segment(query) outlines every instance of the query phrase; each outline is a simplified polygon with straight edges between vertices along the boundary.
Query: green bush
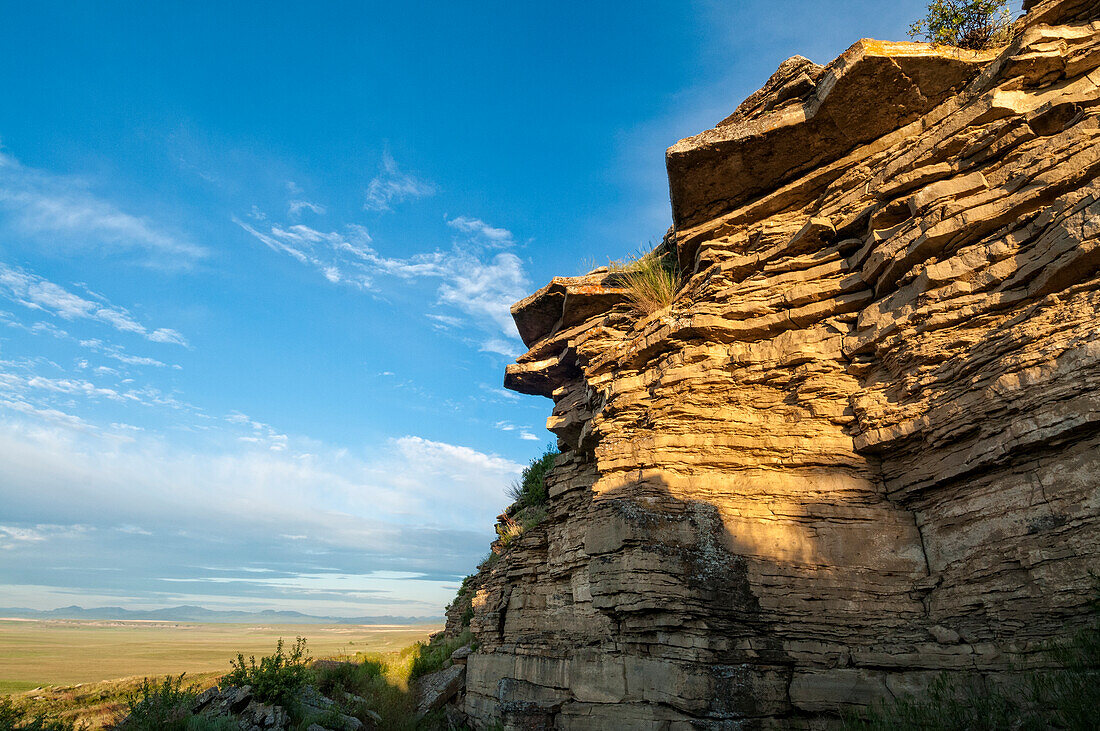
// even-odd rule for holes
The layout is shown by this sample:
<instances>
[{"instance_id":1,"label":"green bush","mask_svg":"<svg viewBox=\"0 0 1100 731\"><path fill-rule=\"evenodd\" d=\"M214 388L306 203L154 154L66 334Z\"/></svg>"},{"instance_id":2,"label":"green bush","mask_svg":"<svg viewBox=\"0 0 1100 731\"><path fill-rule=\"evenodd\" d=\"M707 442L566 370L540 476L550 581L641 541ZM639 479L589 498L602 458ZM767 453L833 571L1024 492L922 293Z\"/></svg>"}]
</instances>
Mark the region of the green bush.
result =
<instances>
[{"instance_id":1,"label":"green bush","mask_svg":"<svg viewBox=\"0 0 1100 731\"><path fill-rule=\"evenodd\" d=\"M453 638L441 637L430 643L417 643L408 679L412 680L442 669L446 662L457 649L473 642L473 635L467 630Z\"/></svg>"},{"instance_id":2,"label":"green bush","mask_svg":"<svg viewBox=\"0 0 1100 731\"><path fill-rule=\"evenodd\" d=\"M316 681L321 691L331 691L338 702L342 702L344 711L373 727L373 721L365 711L370 710L380 715L383 721L377 727L392 731L431 731L448 728L445 722L435 718L418 718L415 709L415 696L409 689L409 676L412 665L421 650L421 645L413 645L398 652L385 655L357 655L355 663L338 667L317 669ZM361 697L363 701L356 701L341 697L339 690Z\"/></svg>"},{"instance_id":3,"label":"green bush","mask_svg":"<svg viewBox=\"0 0 1100 731\"><path fill-rule=\"evenodd\" d=\"M254 656L250 657L247 664L242 654L238 653L237 658L231 661L232 670L222 680L229 685L240 686L247 685L251 686L253 695L263 702L277 704L292 708L295 704L297 692L307 681L310 675L308 666L309 656L304 638L298 637L295 644L288 654L284 654L284 641L280 638L277 643L276 651L273 655L262 657L258 665Z\"/></svg>"},{"instance_id":4,"label":"green bush","mask_svg":"<svg viewBox=\"0 0 1100 731\"><path fill-rule=\"evenodd\" d=\"M193 686L184 687L183 680L185 673L178 676L166 676L160 683L145 678L139 688L127 696L128 715L118 727L127 731L186 731L193 703L197 695L197 689Z\"/></svg>"},{"instance_id":5,"label":"green bush","mask_svg":"<svg viewBox=\"0 0 1100 731\"><path fill-rule=\"evenodd\" d=\"M542 455L533 459L529 465L523 471L520 479L512 484L509 489L509 496L513 499L516 510L528 507L544 505L548 499L548 489L546 483L546 475L554 465L555 459L559 454L558 450L552 445L548 445L546 449Z\"/></svg>"},{"instance_id":6,"label":"green bush","mask_svg":"<svg viewBox=\"0 0 1100 731\"><path fill-rule=\"evenodd\" d=\"M30 715L18 708L10 698L4 696L0 701L0 731L81 731L88 728L86 724L76 725L73 721L60 719L43 713Z\"/></svg>"},{"instance_id":7,"label":"green bush","mask_svg":"<svg viewBox=\"0 0 1100 731\"><path fill-rule=\"evenodd\" d=\"M927 15L910 26L909 33L911 38L922 38L933 44L955 46L961 48L980 50L1004 44L1010 39L1011 18L1007 0L933 0L928 6Z\"/></svg>"}]
</instances>

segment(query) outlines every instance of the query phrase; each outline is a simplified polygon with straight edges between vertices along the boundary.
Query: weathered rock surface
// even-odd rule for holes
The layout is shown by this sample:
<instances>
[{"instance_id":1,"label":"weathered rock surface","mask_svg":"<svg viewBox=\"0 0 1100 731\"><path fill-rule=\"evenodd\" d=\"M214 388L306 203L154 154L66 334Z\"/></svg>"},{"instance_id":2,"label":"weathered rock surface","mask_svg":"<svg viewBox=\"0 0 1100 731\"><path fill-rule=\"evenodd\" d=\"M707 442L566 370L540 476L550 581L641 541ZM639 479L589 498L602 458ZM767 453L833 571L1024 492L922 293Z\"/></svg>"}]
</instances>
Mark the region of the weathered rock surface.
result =
<instances>
[{"instance_id":1,"label":"weathered rock surface","mask_svg":"<svg viewBox=\"0 0 1100 731\"><path fill-rule=\"evenodd\" d=\"M191 709L192 713L208 717L233 717L241 731L279 731L289 726L289 715L285 709L277 705L264 704L253 697L251 686L241 686L211 687L200 694L196 699Z\"/></svg>"},{"instance_id":2,"label":"weathered rock surface","mask_svg":"<svg viewBox=\"0 0 1100 731\"><path fill-rule=\"evenodd\" d=\"M417 692L418 699L417 706L417 713L420 717L440 708L457 694L463 688L466 675L466 668L464 664L455 664L425 676L419 680Z\"/></svg>"},{"instance_id":3,"label":"weathered rock surface","mask_svg":"<svg viewBox=\"0 0 1100 731\"><path fill-rule=\"evenodd\" d=\"M1091 593L1089 571L1100 564L1100 10L1093 1L1034 1L1011 46L985 55L863 40L824 69L796 57L719 127L675 144L667 154L675 228L663 245L675 251L686 281L670 308L641 319L606 272L555 280L512 310L530 352L508 369L506 386L555 401L549 425L564 451L549 479L549 518L512 543L469 584L478 649L466 659L465 713L479 728L500 720L508 728L818 728L846 708L924 686L940 670L998 674L1042 659L1035 649L1081 625Z\"/></svg>"}]
</instances>

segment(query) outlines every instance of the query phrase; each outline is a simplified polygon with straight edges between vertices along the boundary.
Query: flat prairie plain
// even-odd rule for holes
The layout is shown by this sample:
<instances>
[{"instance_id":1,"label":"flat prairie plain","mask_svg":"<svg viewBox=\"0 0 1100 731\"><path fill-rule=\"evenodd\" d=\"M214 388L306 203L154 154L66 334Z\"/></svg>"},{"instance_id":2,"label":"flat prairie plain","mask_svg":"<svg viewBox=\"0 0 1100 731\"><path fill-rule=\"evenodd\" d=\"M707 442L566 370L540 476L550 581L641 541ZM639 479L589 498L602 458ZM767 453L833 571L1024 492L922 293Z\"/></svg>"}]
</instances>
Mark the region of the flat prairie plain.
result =
<instances>
[{"instance_id":1,"label":"flat prairie plain","mask_svg":"<svg viewBox=\"0 0 1100 731\"><path fill-rule=\"evenodd\" d=\"M298 636L305 637L310 654L315 658L362 653L390 653L425 639L443 625L331 625L227 624L176 622L53 620L0 620L0 694L16 693L40 687L86 683L124 677L229 672L231 659L239 652L246 657L272 654L280 637L291 647Z\"/></svg>"}]
</instances>

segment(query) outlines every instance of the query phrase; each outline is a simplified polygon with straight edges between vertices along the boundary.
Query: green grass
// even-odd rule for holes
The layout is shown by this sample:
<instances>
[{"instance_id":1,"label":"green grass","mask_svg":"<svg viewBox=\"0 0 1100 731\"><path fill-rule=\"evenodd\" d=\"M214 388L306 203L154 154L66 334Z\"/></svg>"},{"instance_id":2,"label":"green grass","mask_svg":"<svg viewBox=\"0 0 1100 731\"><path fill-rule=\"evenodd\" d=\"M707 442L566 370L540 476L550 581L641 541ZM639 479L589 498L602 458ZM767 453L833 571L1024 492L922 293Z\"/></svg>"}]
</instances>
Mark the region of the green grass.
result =
<instances>
[{"instance_id":1,"label":"green grass","mask_svg":"<svg viewBox=\"0 0 1100 731\"><path fill-rule=\"evenodd\" d=\"M438 638L430 643L417 643L409 670L409 679L414 680L442 669L444 665L454 651L466 645L473 643L473 635L468 629L457 636L452 638Z\"/></svg>"},{"instance_id":2,"label":"green grass","mask_svg":"<svg viewBox=\"0 0 1100 731\"><path fill-rule=\"evenodd\" d=\"M125 731L187 731L192 706L198 693L198 686L184 683L185 673L178 676L166 676L159 681L143 679L141 686L127 697L127 717L124 727Z\"/></svg>"},{"instance_id":3,"label":"green grass","mask_svg":"<svg viewBox=\"0 0 1100 731\"><path fill-rule=\"evenodd\" d=\"M128 706L128 702L135 694L139 694L146 679L140 676L71 686L53 686L36 691L8 697L22 709L31 713L45 713L56 716L68 721L86 722L90 728L98 729L115 720ZM222 672L212 672L186 676L185 680L203 689L216 684Z\"/></svg>"},{"instance_id":4,"label":"green grass","mask_svg":"<svg viewBox=\"0 0 1100 731\"><path fill-rule=\"evenodd\" d=\"M238 653L236 660L231 661L232 669L225 677L225 683L236 686L250 686L255 696L263 702L281 705L289 707L298 691L309 680L309 653L306 647L307 641L299 636L290 651L284 652L284 641L281 637L277 642L276 650L273 655L263 656L258 664L254 655L246 662L242 653Z\"/></svg>"},{"instance_id":5,"label":"green grass","mask_svg":"<svg viewBox=\"0 0 1100 731\"><path fill-rule=\"evenodd\" d=\"M495 528L503 546L508 546L525 532L542 522L547 516L546 504L549 498L546 478L560 452L552 445L548 445L543 454L533 459L523 472L519 480L511 485L508 492L513 502L504 512L504 521Z\"/></svg>"}]
</instances>

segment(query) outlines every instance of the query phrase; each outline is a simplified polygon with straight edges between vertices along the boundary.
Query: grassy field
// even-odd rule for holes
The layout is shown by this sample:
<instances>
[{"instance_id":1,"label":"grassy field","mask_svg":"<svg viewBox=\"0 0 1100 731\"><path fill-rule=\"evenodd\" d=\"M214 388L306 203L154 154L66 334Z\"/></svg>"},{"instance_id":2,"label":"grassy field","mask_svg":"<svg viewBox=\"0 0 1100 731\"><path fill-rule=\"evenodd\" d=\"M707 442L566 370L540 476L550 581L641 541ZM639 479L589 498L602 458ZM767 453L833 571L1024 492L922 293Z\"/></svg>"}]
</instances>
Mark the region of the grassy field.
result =
<instances>
[{"instance_id":1,"label":"grassy field","mask_svg":"<svg viewBox=\"0 0 1100 731\"><path fill-rule=\"evenodd\" d=\"M437 625L397 626L216 624L124 621L0 620L0 695L53 685L70 685L123 677L229 671L229 660L238 653L260 656L270 654L281 636L292 643L296 636L306 637L313 657L373 652L384 653L404 648L442 628Z\"/></svg>"},{"instance_id":2,"label":"grassy field","mask_svg":"<svg viewBox=\"0 0 1100 731\"><path fill-rule=\"evenodd\" d=\"M112 621L34 620L0 620L0 695L11 695L18 705L33 712L41 711L86 723L94 730L110 723L124 711L127 694L135 691L142 678L187 673L185 683L209 688L230 668L229 660L238 652L259 657L271 654L279 637L292 644L296 636L303 636L313 658L364 654L397 657L408 653L397 653L443 627L439 625L386 626L348 625L279 625Z\"/></svg>"}]
</instances>

